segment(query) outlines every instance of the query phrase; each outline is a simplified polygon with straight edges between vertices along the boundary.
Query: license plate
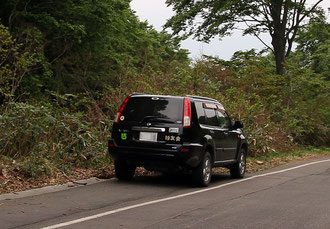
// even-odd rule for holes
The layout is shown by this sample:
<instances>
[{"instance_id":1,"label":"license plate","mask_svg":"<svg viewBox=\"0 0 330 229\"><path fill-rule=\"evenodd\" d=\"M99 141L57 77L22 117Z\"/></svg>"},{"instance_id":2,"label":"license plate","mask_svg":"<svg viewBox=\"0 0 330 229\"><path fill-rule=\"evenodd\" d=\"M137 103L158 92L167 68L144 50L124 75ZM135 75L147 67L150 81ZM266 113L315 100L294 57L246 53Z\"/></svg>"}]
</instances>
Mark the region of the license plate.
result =
<instances>
[{"instance_id":1,"label":"license plate","mask_svg":"<svg viewBox=\"0 0 330 229\"><path fill-rule=\"evenodd\" d=\"M157 140L157 133L151 132L140 132L139 139L141 141L145 141L156 142Z\"/></svg>"}]
</instances>

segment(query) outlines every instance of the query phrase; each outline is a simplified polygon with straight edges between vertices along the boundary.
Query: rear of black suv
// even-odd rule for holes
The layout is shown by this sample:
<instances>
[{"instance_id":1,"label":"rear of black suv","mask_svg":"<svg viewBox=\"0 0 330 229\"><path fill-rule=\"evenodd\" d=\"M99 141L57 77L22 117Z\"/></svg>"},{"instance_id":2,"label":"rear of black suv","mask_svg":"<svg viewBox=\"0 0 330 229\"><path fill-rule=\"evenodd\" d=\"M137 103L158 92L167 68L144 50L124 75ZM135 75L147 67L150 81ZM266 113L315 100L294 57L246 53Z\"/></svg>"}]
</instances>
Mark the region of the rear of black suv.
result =
<instances>
[{"instance_id":1,"label":"rear of black suv","mask_svg":"<svg viewBox=\"0 0 330 229\"><path fill-rule=\"evenodd\" d=\"M191 124L192 120L191 109L190 99L182 97L142 95L137 94L131 96L126 99L118 113L113 126L112 135L112 139L110 143L110 152L115 160L124 160L131 164L139 166L144 166L153 170L171 167L186 166L197 166L200 161L198 157L200 153L202 145L198 144L191 144L191 138L193 133Z\"/></svg>"},{"instance_id":2,"label":"rear of black suv","mask_svg":"<svg viewBox=\"0 0 330 229\"><path fill-rule=\"evenodd\" d=\"M185 96L187 97L155 95L135 94L128 96L121 106L114 121L112 132L112 138L109 142L109 152L113 157L115 164L115 171L118 179L128 180L132 178L137 166L143 166L148 170L171 171L176 171L182 169L193 170L193 175L194 183L201 186L207 186L211 177L211 168L216 165L216 136L212 137L212 130L206 125L200 124L200 116L196 109L195 100L202 104L213 104L215 109L222 106L217 101L209 99L213 103L208 103L207 98ZM237 154L231 163L219 164L222 166L238 163ZM237 149L241 148L242 143L238 143Z\"/></svg>"}]
</instances>

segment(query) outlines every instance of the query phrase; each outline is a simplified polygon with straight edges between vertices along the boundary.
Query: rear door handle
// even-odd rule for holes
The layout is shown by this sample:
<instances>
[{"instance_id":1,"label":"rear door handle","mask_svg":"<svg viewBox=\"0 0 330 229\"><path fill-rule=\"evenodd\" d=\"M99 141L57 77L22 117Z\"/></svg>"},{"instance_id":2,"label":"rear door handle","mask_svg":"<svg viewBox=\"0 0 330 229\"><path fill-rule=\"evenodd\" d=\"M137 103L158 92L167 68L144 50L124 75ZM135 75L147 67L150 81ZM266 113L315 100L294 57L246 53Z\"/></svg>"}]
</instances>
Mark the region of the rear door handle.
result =
<instances>
[{"instance_id":1,"label":"rear door handle","mask_svg":"<svg viewBox=\"0 0 330 229\"><path fill-rule=\"evenodd\" d=\"M224 132L224 135L228 136L229 133L228 132Z\"/></svg>"},{"instance_id":2,"label":"rear door handle","mask_svg":"<svg viewBox=\"0 0 330 229\"><path fill-rule=\"evenodd\" d=\"M210 133L214 134L214 130L210 130Z\"/></svg>"}]
</instances>

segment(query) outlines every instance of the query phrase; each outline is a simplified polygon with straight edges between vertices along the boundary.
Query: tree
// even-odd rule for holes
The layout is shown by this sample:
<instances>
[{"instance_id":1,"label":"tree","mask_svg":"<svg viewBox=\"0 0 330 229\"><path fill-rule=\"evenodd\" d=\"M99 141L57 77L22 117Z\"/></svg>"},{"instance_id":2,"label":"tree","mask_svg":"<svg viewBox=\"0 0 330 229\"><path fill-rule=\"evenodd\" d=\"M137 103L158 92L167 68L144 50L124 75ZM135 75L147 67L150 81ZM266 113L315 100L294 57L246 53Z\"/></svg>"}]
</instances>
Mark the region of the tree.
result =
<instances>
[{"instance_id":1,"label":"tree","mask_svg":"<svg viewBox=\"0 0 330 229\"><path fill-rule=\"evenodd\" d=\"M312 19L307 26L304 27L299 30L296 41L298 45L294 54L299 57L297 61L301 63L302 67L306 68L310 67L315 73L320 74L327 80L330 81L330 65L329 67L330 59L330 24L327 22L325 17L317 17L319 18ZM297 58L294 59L297 60Z\"/></svg>"},{"instance_id":2,"label":"tree","mask_svg":"<svg viewBox=\"0 0 330 229\"><path fill-rule=\"evenodd\" d=\"M185 51L180 49L179 41L166 32L158 32L146 23L140 21L129 6L130 0L71 0L51 1L35 0L31 1L19 0L0 1L0 23L7 27L14 38L21 44L25 41L27 30L35 29L40 31L40 36L35 38L36 42L42 46L38 53L42 53L43 59L38 62L38 66L33 66L33 71L29 71L29 77L24 77L21 85L35 96L46 91L52 91L61 94L78 94L87 92L95 98L100 97L102 92L109 86L117 87L122 77L130 77L128 73L141 68L141 72L150 68L154 71L161 71L169 69L169 65L174 61L184 62L188 59Z\"/></svg>"},{"instance_id":3,"label":"tree","mask_svg":"<svg viewBox=\"0 0 330 229\"><path fill-rule=\"evenodd\" d=\"M24 41L20 42L13 38L8 30L8 28L0 24L0 105L5 102L12 101L16 93L25 77L30 73L31 69L35 66L40 62L42 57L39 53L40 53L40 45L33 39L41 33L34 29L25 31L24 36L25 37Z\"/></svg>"},{"instance_id":4,"label":"tree","mask_svg":"<svg viewBox=\"0 0 330 229\"><path fill-rule=\"evenodd\" d=\"M194 35L198 39L206 42L218 35L220 38L227 35L230 35L232 30L238 28L243 25L246 26L242 35L250 34L254 35L266 46L273 52L276 62L276 70L277 74L285 74L284 61L291 53L293 42L297 34L299 27L304 23L304 19L311 17L318 12L318 5L324 0L319 0L308 9L306 5L306 0L261 0L257 1L249 0L242 1L236 0L166 0L167 6L172 6L176 14L168 20L165 26L173 28L173 34L180 34L181 31L185 31L184 36ZM271 47L266 45L260 38L259 34L269 32L271 39Z\"/></svg>"}]
</instances>

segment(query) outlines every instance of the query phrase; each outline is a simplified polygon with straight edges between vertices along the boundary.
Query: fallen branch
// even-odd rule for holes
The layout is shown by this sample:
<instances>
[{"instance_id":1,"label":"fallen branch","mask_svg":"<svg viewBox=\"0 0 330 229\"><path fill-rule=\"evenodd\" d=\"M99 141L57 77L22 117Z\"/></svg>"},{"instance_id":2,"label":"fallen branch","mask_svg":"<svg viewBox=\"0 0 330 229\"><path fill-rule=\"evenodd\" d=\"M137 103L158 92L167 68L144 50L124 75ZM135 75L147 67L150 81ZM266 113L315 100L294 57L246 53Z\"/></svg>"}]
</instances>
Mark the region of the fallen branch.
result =
<instances>
[{"instance_id":1,"label":"fallen branch","mask_svg":"<svg viewBox=\"0 0 330 229\"><path fill-rule=\"evenodd\" d=\"M87 185L87 182L80 182L72 180L65 172L57 168L57 170L61 172L63 175L65 177L71 182L74 184L81 185Z\"/></svg>"}]
</instances>

